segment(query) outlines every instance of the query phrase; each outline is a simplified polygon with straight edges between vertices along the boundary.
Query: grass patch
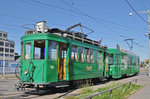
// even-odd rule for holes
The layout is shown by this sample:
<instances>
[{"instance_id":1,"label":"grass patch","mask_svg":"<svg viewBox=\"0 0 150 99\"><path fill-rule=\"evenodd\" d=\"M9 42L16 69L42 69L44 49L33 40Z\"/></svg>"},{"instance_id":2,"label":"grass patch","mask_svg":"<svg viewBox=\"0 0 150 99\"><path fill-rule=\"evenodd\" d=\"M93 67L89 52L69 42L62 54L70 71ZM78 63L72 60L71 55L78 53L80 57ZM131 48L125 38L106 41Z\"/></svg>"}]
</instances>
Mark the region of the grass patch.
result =
<instances>
[{"instance_id":1,"label":"grass patch","mask_svg":"<svg viewBox=\"0 0 150 99\"><path fill-rule=\"evenodd\" d=\"M131 87L132 85L131 89L129 89L129 85L128 83L125 87L125 92L123 92L123 87L119 87L119 88L113 90L112 93L112 97L108 96L110 95L110 92L107 92L101 95L102 96L96 96L92 98L94 99L109 99L107 98L112 99L124 99L128 96L129 96L134 93L142 87L143 86L132 84ZM103 91L103 87L102 89L99 89L95 92L99 92ZM107 87L109 88L105 88L105 90L111 88L113 87Z\"/></svg>"},{"instance_id":2,"label":"grass patch","mask_svg":"<svg viewBox=\"0 0 150 99\"><path fill-rule=\"evenodd\" d=\"M150 69L145 68L147 69L142 69L139 71L148 71Z\"/></svg>"},{"instance_id":3,"label":"grass patch","mask_svg":"<svg viewBox=\"0 0 150 99\"><path fill-rule=\"evenodd\" d=\"M110 91L102 94L100 96L96 96L91 99L124 99L131 95L132 94L133 94L138 90L143 87L140 85L133 84L131 85L131 89L129 89L129 84L126 84L125 87L125 92L123 92L123 87L119 87L119 88L113 90L112 93L112 97L108 96L110 95ZM98 89L94 91L88 87L83 89L80 94L79 96L74 96L68 97L65 99L79 99L85 97L94 93L104 91L104 90L112 88L121 84L122 83L118 83L116 84L114 83L110 85L103 88Z\"/></svg>"},{"instance_id":4,"label":"grass patch","mask_svg":"<svg viewBox=\"0 0 150 99\"><path fill-rule=\"evenodd\" d=\"M93 91L90 87L86 87L82 89L80 93L80 94L84 94L93 92Z\"/></svg>"},{"instance_id":5,"label":"grass patch","mask_svg":"<svg viewBox=\"0 0 150 99\"><path fill-rule=\"evenodd\" d=\"M4 76L5 79L13 78L17 78L15 77L17 76L13 75L6 76L8 75ZM1 75L0 78L3 78Z\"/></svg>"},{"instance_id":6,"label":"grass patch","mask_svg":"<svg viewBox=\"0 0 150 99\"><path fill-rule=\"evenodd\" d=\"M16 76L14 75L12 76L5 76L6 79L11 78L16 78Z\"/></svg>"}]
</instances>

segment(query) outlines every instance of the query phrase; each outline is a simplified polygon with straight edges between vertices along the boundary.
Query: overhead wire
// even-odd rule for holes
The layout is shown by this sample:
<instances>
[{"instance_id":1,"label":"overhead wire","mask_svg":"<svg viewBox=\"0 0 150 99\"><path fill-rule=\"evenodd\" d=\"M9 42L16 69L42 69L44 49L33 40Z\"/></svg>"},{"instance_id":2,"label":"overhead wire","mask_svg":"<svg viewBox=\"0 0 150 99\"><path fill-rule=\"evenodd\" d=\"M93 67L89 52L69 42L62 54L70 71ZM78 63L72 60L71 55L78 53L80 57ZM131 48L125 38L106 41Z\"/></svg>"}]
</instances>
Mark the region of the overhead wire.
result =
<instances>
[{"instance_id":1,"label":"overhead wire","mask_svg":"<svg viewBox=\"0 0 150 99\"><path fill-rule=\"evenodd\" d=\"M23 20L24 18L24 20L35 21L35 19L28 18L24 17L17 16L4 13L1 13L0 11L0 15L3 16L11 17Z\"/></svg>"},{"instance_id":2,"label":"overhead wire","mask_svg":"<svg viewBox=\"0 0 150 99\"><path fill-rule=\"evenodd\" d=\"M129 6L136 14L140 19L146 23L150 24L150 23L143 18L132 6L128 1L129 0L125 0L126 2Z\"/></svg>"},{"instance_id":3,"label":"overhead wire","mask_svg":"<svg viewBox=\"0 0 150 99\"><path fill-rule=\"evenodd\" d=\"M97 20L101 20L103 19L93 17L87 14L76 8L72 6L66 2L62 0L60 1L71 7L75 10L77 11L75 11L68 9L60 7L46 3L37 1L35 0L28 0L31 1L33 3L40 4L38 5L43 5L45 6L43 7L48 6L59 9L71 12L72 13L74 13L80 15L85 16L89 18L102 25L106 28L116 33L116 31L115 31L109 27L102 23ZM110 23L116 25L118 25L112 22L106 21L104 22ZM111 34L113 37L114 35L115 34ZM120 26L122 26L121 24ZM107 34L106 32L105 34ZM110 32L109 34L110 36ZM125 26L124 25L124 27L125 27ZM126 28L127 28L127 27L126 26Z\"/></svg>"},{"instance_id":4,"label":"overhead wire","mask_svg":"<svg viewBox=\"0 0 150 99\"><path fill-rule=\"evenodd\" d=\"M63 0L60 0L61 2L70 7L77 11L81 14L90 18L95 19L93 20L98 20L108 23L109 23L120 27L114 27L120 30L128 31L126 29L130 30L128 29L130 28L131 30L131 27L120 24L116 23L106 20L102 19L98 17L94 17L86 13L85 13L77 8L75 7ZM118 28L121 27L125 28L127 29ZM103 24L103 25L107 26L104 24ZM111 25L111 27L112 27L112 26ZM112 29L111 28L111 30L112 30Z\"/></svg>"},{"instance_id":5,"label":"overhead wire","mask_svg":"<svg viewBox=\"0 0 150 99\"><path fill-rule=\"evenodd\" d=\"M46 8L45 7L47 8L48 7L46 6L55 8L59 9L67 11L66 10L68 11L68 10L69 9L63 9L59 7L53 5L51 6L51 4L49 4L37 1L33 0L22 0L27 2L25 3L30 3L31 5L31 3L26 1L31 1L32 2L33 5L33 3L41 5L45 5L42 7ZM69 10L70 11L71 11L76 14L84 16L84 15L78 12L71 10ZM95 19L89 16L88 15L89 18L95 21L97 21ZM115 36L114 35L113 33L113 35L109 33L109 35ZM100 24L102 23L98 22L96 22ZM110 29L108 29L112 31L114 30ZM104 26L108 28L107 29L110 27ZM117 32L115 31L114 31L115 33ZM37 5L36 4L36 6L37 6ZM40 5L40 7L41 7L41 6ZM106 34L107 34L107 33L106 32Z\"/></svg>"},{"instance_id":6,"label":"overhead wire","mask_svg":"<svg viewBox=\"0 0 150 99\"><path fill-rule=\"evenodd\" d=\"M78 11L82 14L95 20L96 19L92 17L78 9L69 4L63 0L59 0L62 2L72 8ZM135 44L141 47L141 45L139 45L139 44L134 42ZM126 37L121 35L120 35L120 37ZM107 21L108 22L114 24L114 23ZM100 18L99 20L101 20Z\"/></svg>"},{"instance_id":7,"label":"overhead wire","mask_svg":"<svg viewBox=\"0 0 150 99\"><path fill-rule=\"evenodd\" d=\"M81 13L78 13L78 12L67 9L60 7L56 7L58 6L51 5L44 3L38 2L40 1L31 0L29 1L34 1L34 2L42 4L46 4L47 6L51 6L55 8L66 10L70 12L77 13L75 14L80 14L81 16ZM26 17L20 17L8 14L0 13L0 15L2 15L16 18L28 20L32 20L33 21L35 19L24 18ZM97 19L91 16L89 16L89 15L82 12L82 15L86 16L91 19L95 21L96 21L96 22L101 24L101 22L97 21ZM110 28L103 24L101 25L103 25L108 29L109 28L109 30L113 31L116 32ZM79 11L80 11L80 10L79 9ZM110 21L110 23L111 23L111 22Z\"/></svg>"},{"instance_id":8,"label":"overhead wire","mask_svg":"<svg viewBox=\"0 0 150 99\"><path fill-rule=\"evenodd\" d=\"M73 11L74 10L64 9L62 7L58 7L59 6L51 5L51 4L43 3L43 2L40 2L35 0L28 0L28 1L31 1L32 3L40 4L41 5L41 4L44 5L44 7L49 6L54 8L61 9L61 10L65 10L66 11L72 12L79 15L85 16L95 21L96 22L102 25L109 30L115 32L116 33L116 31L111 28L107 26L101 22L100 22L96 20L101 20L102 21L102 19L99 18L99 19L97 19L83 12L82 11L74 7L73 7L76 11ZM69 6L72 7L70 4L67 3L67 2L61 0L61 2L65 3L67 5ZM112 22L104 21L104 22L111 23L111 24L118 25ZM26 0L22 0L27 2ZM77 13L76 11L78 11ZM118 24L119 25L119 24ZM117 28L118 28L118 27ZM126 27L127 28L127 27ZM122 30L123 30L123 29ZM114 35L114 34L113 35Z\"/></svg>"}]
</instances>

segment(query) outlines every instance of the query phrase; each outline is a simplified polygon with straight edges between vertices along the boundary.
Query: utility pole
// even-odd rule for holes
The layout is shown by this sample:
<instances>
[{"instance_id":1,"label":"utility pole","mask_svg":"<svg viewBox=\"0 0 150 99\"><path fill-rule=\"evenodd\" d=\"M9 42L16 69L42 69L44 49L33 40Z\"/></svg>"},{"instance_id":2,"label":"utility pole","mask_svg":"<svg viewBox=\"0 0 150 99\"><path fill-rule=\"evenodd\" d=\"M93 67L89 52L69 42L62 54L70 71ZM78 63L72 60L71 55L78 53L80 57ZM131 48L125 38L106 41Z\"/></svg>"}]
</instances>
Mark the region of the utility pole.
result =
<instances>
[{"instance_id":1,"label":"utility pole","mask_svg":"<svg viewBox=\"0 0 150 99\"><path fill-rule=\"evenodd\" d=\"M5 42L4 40L4 44L3 55L3 75L2 75L4 78L5 74Z\"/></svg>"},{"instance_id":2,"label":"utility pole","mask_svg":"<svg viewBox=\"0 0 150 99\"><path fill-rule=\"evenodd\" d=\"M148 55L149 53L148 59L149 57L149 70L148 74L150 77L150 11L148 9L147 11L139 12L136 13L147 13L148 15L148 33L146 33L146 37L147 35L149 39L149 50ZM131 16L132 16L132 13L128 14Z\"/></svg>"},{"instance_id":3,"label":"utility pole","mask_svg":"<svg viewBox=\"0 0 150 99\"><path fill-rule=\"evenodd\" d=\"M149 74L148 74L150 77L150 14L149 10L147 11L148 15L148 26L149 30L148 28L149 32L148 30L149 43Z\"/></svg>"}]
</instances>

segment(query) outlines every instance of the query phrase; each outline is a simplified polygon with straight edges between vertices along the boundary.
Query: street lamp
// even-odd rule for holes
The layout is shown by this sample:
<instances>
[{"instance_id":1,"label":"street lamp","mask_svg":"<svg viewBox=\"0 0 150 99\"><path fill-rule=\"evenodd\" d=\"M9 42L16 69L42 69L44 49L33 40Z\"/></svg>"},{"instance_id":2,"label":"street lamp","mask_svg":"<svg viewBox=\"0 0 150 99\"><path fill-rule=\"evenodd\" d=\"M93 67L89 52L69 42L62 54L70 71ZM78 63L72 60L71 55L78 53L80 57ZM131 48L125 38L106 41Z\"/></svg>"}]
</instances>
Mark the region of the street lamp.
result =
<instances>
[{"instance_id":1,"label":"street lamp","mask_svg":"<svg viewBox=\"0 0 150 99\"><path fill-rule=\"evenodd\" d=\"M147 35L144 35L149 37L149 70L148 74L150 77L150 11L148 10L149 11L137 12L138 13L147 13L148 15L148 31L149 29L148 33L145 34ZM132 16L134 14L130 13L129 12L129 16Z\"/></svg>"}]
</instances>

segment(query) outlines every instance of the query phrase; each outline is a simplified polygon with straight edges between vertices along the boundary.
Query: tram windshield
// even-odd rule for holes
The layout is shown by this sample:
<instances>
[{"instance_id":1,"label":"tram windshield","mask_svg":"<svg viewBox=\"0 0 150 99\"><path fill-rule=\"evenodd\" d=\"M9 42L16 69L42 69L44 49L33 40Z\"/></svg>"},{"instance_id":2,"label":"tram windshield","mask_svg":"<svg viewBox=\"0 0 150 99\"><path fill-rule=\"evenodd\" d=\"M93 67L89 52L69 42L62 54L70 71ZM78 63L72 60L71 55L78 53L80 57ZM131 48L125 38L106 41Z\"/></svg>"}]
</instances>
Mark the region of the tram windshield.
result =
<instances>
[{"instance_id":1,"label":"tram windshield","mask_svg":"<svg viewBox=\"0 0 150 99\"><path fill-rule=\"evenodd\" d=\"M34 43L34 59L45 59L45 40L35 40Z\"/></svg>"}]
</instances>

